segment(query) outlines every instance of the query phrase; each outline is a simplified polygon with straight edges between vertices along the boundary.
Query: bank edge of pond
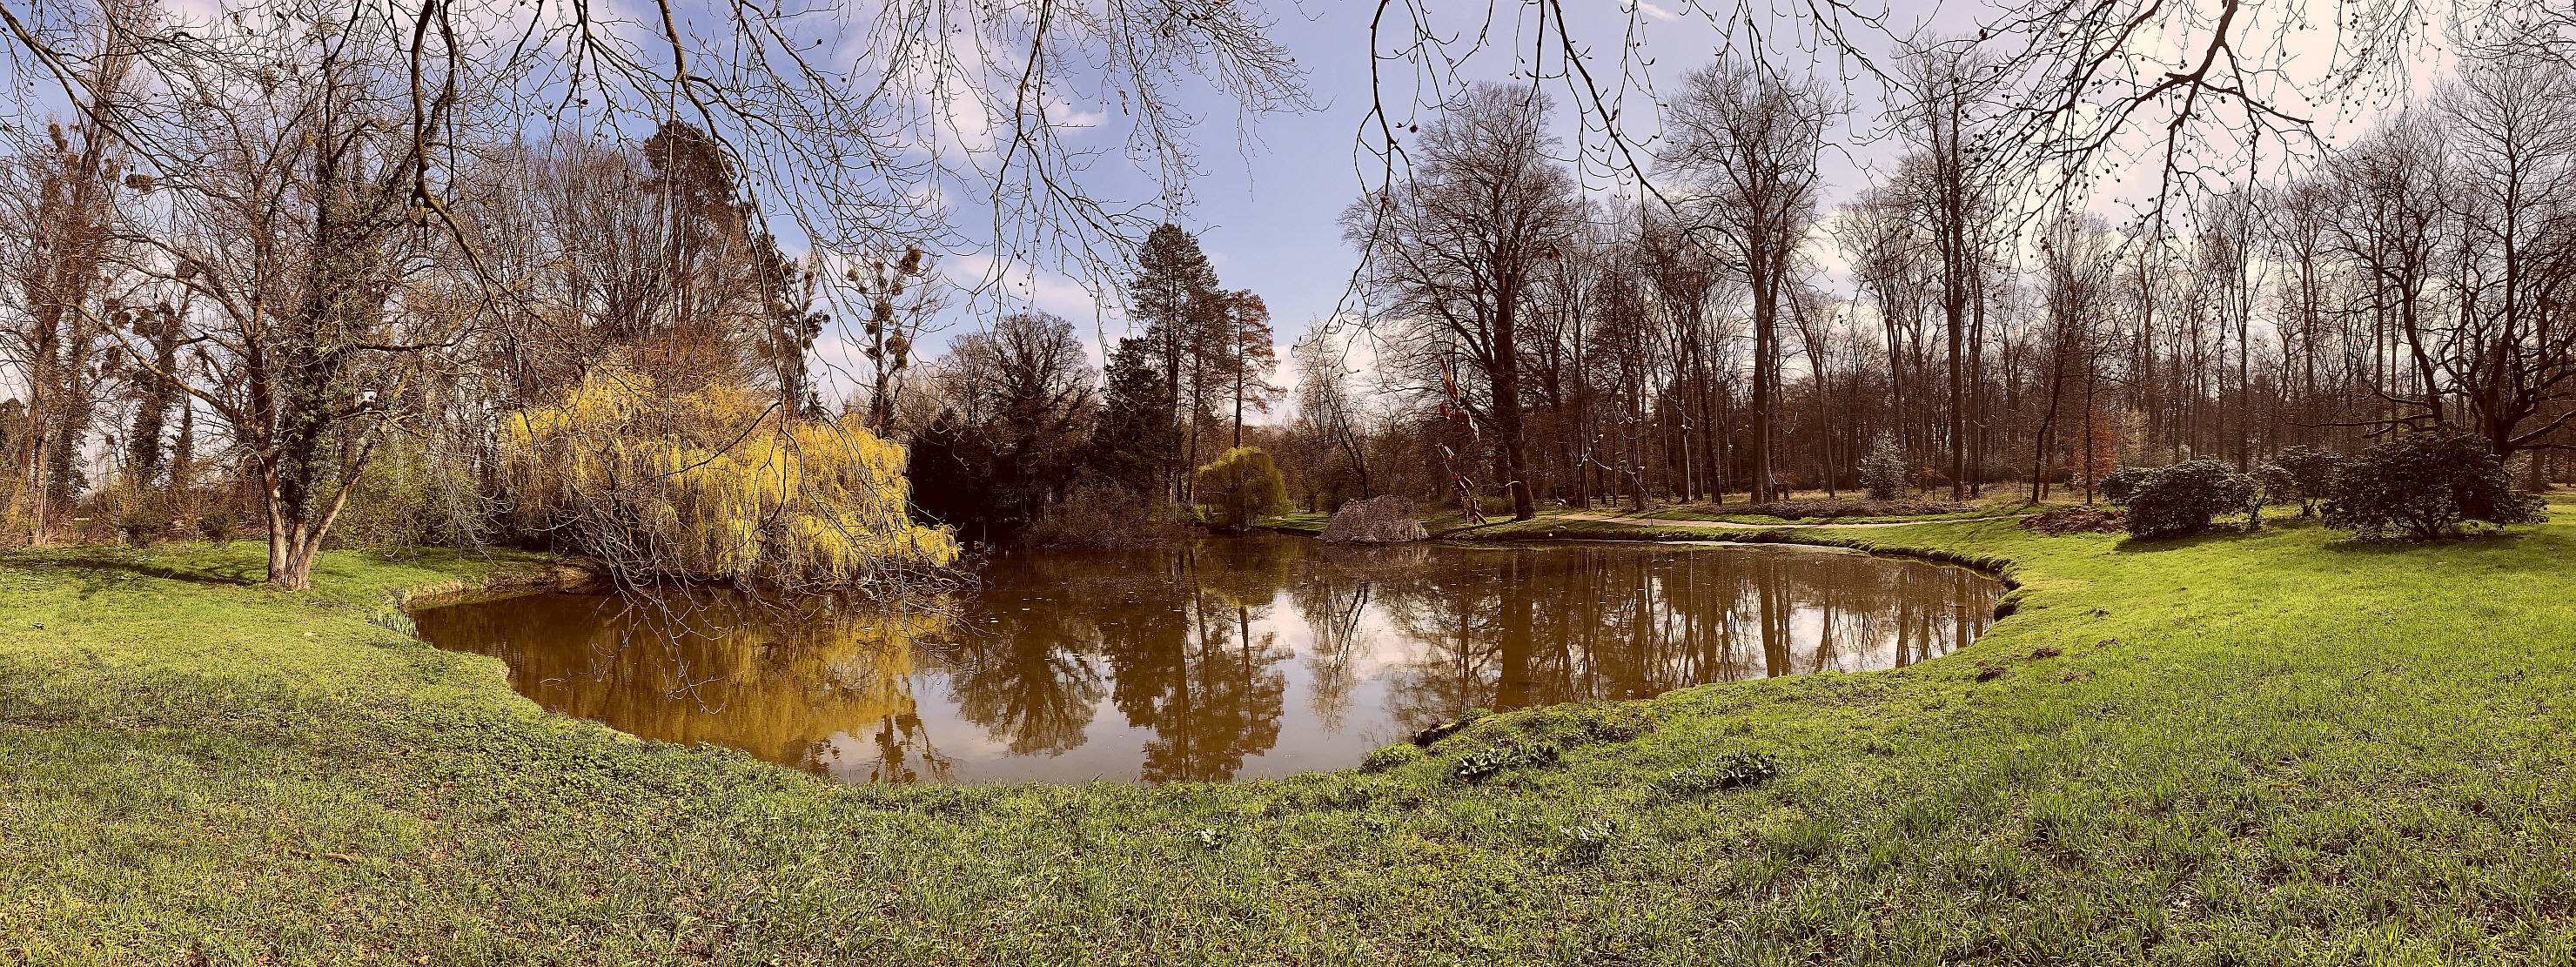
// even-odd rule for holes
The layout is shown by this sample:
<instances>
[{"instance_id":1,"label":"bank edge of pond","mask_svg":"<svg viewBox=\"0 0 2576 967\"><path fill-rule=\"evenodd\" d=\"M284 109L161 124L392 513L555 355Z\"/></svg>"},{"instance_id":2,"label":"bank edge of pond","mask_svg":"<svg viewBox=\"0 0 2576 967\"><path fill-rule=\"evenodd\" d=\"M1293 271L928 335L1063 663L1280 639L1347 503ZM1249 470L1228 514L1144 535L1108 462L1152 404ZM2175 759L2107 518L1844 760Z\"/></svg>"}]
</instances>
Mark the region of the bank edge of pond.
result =
<instances>
[{"instance_id":1,"label":"bank edge of pond","mask_svg":"<svg viewBox=\"0 0 2576 967\"><path fill-rule=\"evenodd\" d=\"M2001 582L2008 592L1998 601L1992 617L2005 619L2020 607L2022 584L2014 577L2014 563L2007 555L1964 551L1956 548L1863 535L1902 533L1905 529L1842 530L1792 525L1756 530L1696 528L1596 520L1570 520L1544 515L1525 521L1505 519L1469 526L1452 515L1426 517L1427 542L1450 544L1540 544L1594 542L1654 543L1708 546L1731 545L1859 554L1961 567ZM1322 532L1324 515L1303 515L1256 525L1272 532L1312 538ZM1931 524L1984 523L2007 518L1989 517L1929 519L1914 523Z\"/></svg>"},{"instance_id":2,"label":"bank edge of pond","mask_svg":"<svg viewBox=\"0 0 2576 967\"><path fill-rule=\"evenodd\" d=\"M1985 524L1904 530L1915 548L2010 564L2032 603L1967 650L1903 670L1701 686L1645 702L1495 715L1396 768L1212 786L844 788L724 752L615 740L608 729L542 713L464 657L393 637L356 616L380 588L474 578L489 565L333 557L309 596L207 581L256 566L173 549L141 563L0 554L0 576L36 592L0 604L0 845L21 873L0 887L0 962L209 961L507 963L562 961L1075 962L1185 950L1200 962L1549 962L1584 958L1950 962L2074 960L2545 962L2569 952L2571 711L2548 698L2576 685L2568 655L2570 527L2554 523L2513 542L2339 550L2311 527L2126 548L2109 538L2041 536ZM1781 778L1733 792L1678 792L1665 776L1743 749L1782 755ZM1523 740L1561 743L1562 758L1460 783L1456 764Z\"/></svg>"}]
</instances>

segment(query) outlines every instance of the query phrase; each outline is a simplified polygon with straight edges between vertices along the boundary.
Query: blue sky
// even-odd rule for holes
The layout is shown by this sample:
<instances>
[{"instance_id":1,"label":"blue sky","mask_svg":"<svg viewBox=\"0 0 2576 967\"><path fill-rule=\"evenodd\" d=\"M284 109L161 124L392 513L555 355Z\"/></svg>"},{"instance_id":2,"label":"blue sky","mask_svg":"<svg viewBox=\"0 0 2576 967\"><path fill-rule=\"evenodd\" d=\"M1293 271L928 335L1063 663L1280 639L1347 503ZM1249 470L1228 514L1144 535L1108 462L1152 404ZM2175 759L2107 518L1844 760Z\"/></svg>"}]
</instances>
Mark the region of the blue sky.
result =
<instances>
[{"instance_id":1,"label":"blue sky","mask_svg":"<svg viewBox=\"0 0 2576 967\"><path fill-rule=\"evenodd\" d=\"M1189 185L1192 202L1178 221L1196 233L1226 287L1255 291L1270 305L1282 348L1335 310L1355 263L1340 235L1337 215L1373 181L1379 162L1361 147L1372 99L1369 25L1376 3L1306 0L1274 6L1275 33L1305 68L1314 110L1264 116L1248 131L1237 125L1232 110L1205 100L1196 102L1206 119L1194 133L1202 173ZM1648 4L1635 10L1619 3L1573 4L1573 29L1589 46L1614 51L1632 22L1641 26L1639 56L1652 62L1646 74L1666 85L1713 58L1717 37L1704 17ZM1113 305L1100 304L1071 277L1041 272L1020 276L1009 286L1008 307L1033 306L1071 319L1091 342L1102 329L1114 341L1126 326ZM1520 26L1504 22L1495 34L1504 39L1467 62L1466 79L1509 80L1520 67L1527 38L1511 39ZM1867 182L1861 166L1879 153L1873 145L1827 158L1835 201ZM992 302L962 304L925 344L934 352L1000 311ZM1153 197L1151 180L1104 165L1093 173L1092 187L1131 198ZM991 270L991 261L971 252L947 259L946 274L960 282L978 281ZM1404 111L1416 91L1408 65L1390 61L1388 102ZM1569 161L1578 139L1561 81L1548 81ZM1857 82L1851 87L1856 123L1866 126L1876 114L1875 90ZM1651 134L1650 100L1632 95L1629 127ZM1608 170L1586 165L1586 187L1600 192L1616 189ZM1462 18L1482 15L1482 3L1435 10ZM964 205L959 224L980 225L990 213ZM1114 141L1120 133L1103 128L1087 135ZM1472 31L1481 19L1443 25ZM1496 6L1506 16L1522 9L1515 3ZM1595 63L1596 73L1617 67Z\"/></svg>"}]
</instances>

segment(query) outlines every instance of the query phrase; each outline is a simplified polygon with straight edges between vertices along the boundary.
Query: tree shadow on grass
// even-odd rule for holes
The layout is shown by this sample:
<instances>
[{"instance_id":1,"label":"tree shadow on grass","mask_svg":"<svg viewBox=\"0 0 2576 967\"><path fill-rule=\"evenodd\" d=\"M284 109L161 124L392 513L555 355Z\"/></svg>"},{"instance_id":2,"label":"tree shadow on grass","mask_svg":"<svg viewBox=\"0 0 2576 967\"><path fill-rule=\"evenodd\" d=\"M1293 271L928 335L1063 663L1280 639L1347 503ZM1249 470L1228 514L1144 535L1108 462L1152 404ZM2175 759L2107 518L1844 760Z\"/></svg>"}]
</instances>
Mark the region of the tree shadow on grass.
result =
<instances>
[{"instance_id":1,"label":"tree shadow on grass","mask_svg":"<svg viewBox=\"0 0 2576 967\"><path fill-rule=\"evenodd\" d=\"M2263 535L2263 529L2247 528L2233 524L2220 524L2207 531L2183 536L2146 538L2136 537L2123 538L2112 545L2112 552L2124 554L2150 553L2189 549L2221 544L2227 544L2255 538Z\"/></svg>"},{"instance_id":2,"label":"tree shadow on grass","mask_svg":"<svg viewBox=\"0 0 2576 967\"><path fill-rule=\"evenodd\" d=\"M166 548L136 548L107 545L60 547L0 554L0 565L39 568L79 580L84 599L113 584L139 576L211 586L253 587L266 584L268 574L263 542L237 542L223 548L201 548L183 557ZM382 551L373 550L325 554L313 568L317 586L354 578L358 572L352 565L364 561L410 567L443 574L463 573L488 562L480 552L434 547L405 547Z\"/></svg>"},{"instance_id":3,"label":"tree shadow on grass","mask_svg":"<svg viewBox=\"0 0 2576 967\"><path fill-rule=\"evenodd\" d=\"M2351 536L2322 545L2322 550L2339 555L2359 557L2389 557L2433 551L2453 551L2484 556L2496 555L2503 558L2483 562L2519 570L2562 569L2567 544L2556 535L2529 529L2502 529L2424 539L2399 537L2372 539Z\"/></svg>"},{"instance_id":4,"label":"tree shadow on grass","mask_svg":"<svg viewBox=\"0 0 2576 967\"><path fill-rule=\"evenodd\" d=\"M100 545L51 548L0 555L0 563L47 570L84 580L84 593L99 590L109 583L141 576L208 585L250 586L266 581L266 561L259 557L208 554L191 560L177 560L149 549Z\"/></svg>"}]
</instances>

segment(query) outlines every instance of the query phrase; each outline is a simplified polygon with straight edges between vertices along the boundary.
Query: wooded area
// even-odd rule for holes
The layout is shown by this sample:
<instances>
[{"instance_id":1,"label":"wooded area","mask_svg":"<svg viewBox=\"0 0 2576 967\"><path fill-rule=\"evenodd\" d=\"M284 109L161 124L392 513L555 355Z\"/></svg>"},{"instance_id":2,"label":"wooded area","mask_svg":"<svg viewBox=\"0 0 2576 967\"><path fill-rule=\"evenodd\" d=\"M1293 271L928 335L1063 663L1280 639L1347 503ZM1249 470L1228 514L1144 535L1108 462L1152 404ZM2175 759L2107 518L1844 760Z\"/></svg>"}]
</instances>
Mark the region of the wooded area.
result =
<instances>
[{"instance_id":1,"label":"wooded area","mask_svg":"<svg viewBox=\"0 0 2576 967\"><path fill-rule=\"evenodd\" d=\"M1491 454L1481 486L1564 501L1763 500L1791 489L1852 492L1877 440L1893 440L1913 485L1960 500L2009 484L2034 501L2069 487L2089 502L2110 470L2215 457L2249 470L2298 445L2352 449L2395 428L2458 425L2489 439L2535 489L2564 476L2575 332L2565 315L2569 178L2576 173L2576 102L2564 64L2503 59L2474 62L2433 96L2295 180L2179 199L2167 218L2131 224L2020 209L2009 179L1958 147L1963 105L1943 85L1898 111L1910 149L1891 176L1832 213L1817 205L1814 175L1829 96L1805 81L1703 71L1675 107L1664 165L1683 206L1581 206L1558 189L1572 177L1533 152L1525 170L1481 172L1443 164L1448 157L1500 158L1491 143L1545 139L1544 97L1491 86L1423 133L1403 191L1356 204L1344 221L1371 261L1371 312L1361 337L1395 360L1384 370L1408 402L1384 413L1383 431ZM1332 485L1358 493L1358 466L1336 457ZM1940 78L1964 70L1956 61L1915 64L1910 76ZM1820 261L1834 256L1849 265L1849 290L1837 290ZM1461 397L1471 420L1439 419Z\"/></svg>"},{"instance_id":2,"label":"wooded area","mask_svg":"<svg viewBox=\"0 0 2576 967\"><path fill-rule=\"evenodd\" d=\"M1950 497L2093 498L2113 470L2214 457L2248 471L2295 446L2353 450L2400 426L2474 431L2533 489L2565 474L2576 329L2567 322L2576 88L2550 22L2524 20L2465 49L2456 74L2286 179L2182 177L2170 157L2144 216L2115 224L2089 212L2081 182L2108 127L2066 128L2057 96L2100 94L2126 109L2181 94L2234 97L2250 136L2279 133L2258 95L2181 73L2154 90L2103 93L2100 79L2033 80L2069 48L1910 38L1866 60L1885 92L1865 106L1825 75L1728 48L1665 95L1653 151L1628 154L1622 128L1570 147L1545 84L1433 84L1423 124L1384 129L1402 159L1340 216L1357 270L1344 314L1311 321L1287 388L1264 298L1223 284L1181 220L1118 215L1059 175L1080 169L1026 78L966 70L958 90L1012 120L991 165L915 150L944 127L796 67L797 32L684 42L674 22L619 40L530 14L531 46L507 57L446 2L409 12L306 1L186 27L140 0L42 5L10 20L11 38L58 100L25 97L4 174L0 260L9 280L0 430L8 540L39 543L267 534L273 581L297 588L324 544L507 541L603 554L630 572L841 582L901 581L954 555L946 535L1115 541L1191 519L1197 468L1249 446L1279 467L1289 500L1314 510L1377 493L1509 504L1753 500L1867 489L1866 473ZM1057 70L1057 49L1126 49L1100 82L1135 100L1129 136L1174 179L1189 167L1171 84L1196 73L1249 112L1297 106L1302 78L1256 14L1235 11L1166 30L1137 10L1050 36L1051 14L960 7L987 38L1026 42L1028 71ZM1129 325L1097 369L1071 321L961 293L939 263L959 250L1093 274ZM1858 116L1881 117L1898 159L1870 185L1828 185L1819 159ZM972 180L998 215L988 247L961 246L938 209L901 201ZM927 20L881 23L871 49L961 55ZM1595 192L1567 158L1589 152L1642 179L1624 193ZM2395 63L2384 50L2337 60L2329 78L2353 83ZM2375 39L2420 43L2396 14L2366 22ZM908 90L922 78L882 65L871 90ZM2086 17L2098 41L2142 28ZM1575 121L1597 123L1603 104L1575 96ZM2220 19L2211 51L2244 42ZM962 319L938 353L920 343Z\"/></svg>"}]
</instances>

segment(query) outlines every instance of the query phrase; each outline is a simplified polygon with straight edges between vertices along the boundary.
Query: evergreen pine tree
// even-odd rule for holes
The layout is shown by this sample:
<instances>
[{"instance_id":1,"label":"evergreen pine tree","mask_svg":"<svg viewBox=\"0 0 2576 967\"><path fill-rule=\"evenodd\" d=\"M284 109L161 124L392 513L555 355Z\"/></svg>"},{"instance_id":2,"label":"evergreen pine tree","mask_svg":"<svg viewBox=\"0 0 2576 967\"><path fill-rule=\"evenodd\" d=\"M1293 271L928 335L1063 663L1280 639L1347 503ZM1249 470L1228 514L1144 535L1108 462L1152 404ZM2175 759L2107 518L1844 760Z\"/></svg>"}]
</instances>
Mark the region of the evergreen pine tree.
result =
<instances>
[{"instance_id":1,"label":"evergreen pine tree","mask_svg":"<svg viewBox=\"0 0 2576 967\"><path fill-rule=\"evenodd\" d=\"M1096 428L1083 456L1086 471L1098 480L1142 495L1161 492L1174 468L1170 462L1181 441L1173 416L1175 404L1171 387L1164 378L1147 338L1122 338L1110 357L1105 375L1104 400Z\"/></svg>"},{"instance_id":2,"label":"evergreen pine tree","mask_svg":"<svg viewBox=\"0 0 2576 967\"><path fill-rule=\"evenodd\" d=\"M1130 291L1135 319L1144 324L1143 343L1152 365L1160 370L1164 386L1171 388L1176 422L1185 403L1194 422L1204 404L1204 394L1192 391L1207 389L1210 366L1206 365L1209 356L1230 357L1226 339L1212 337L1228 315L1222 311L1225 295L1218 287L1218 279L1194 236L1174 223L1156 226L1140 249ZM1183 447L1191 442L1176 434L1167 466L1167 484L1177 500L1183 480L1178 471L1192 462Z\"/></svg>"}]
</instances>

